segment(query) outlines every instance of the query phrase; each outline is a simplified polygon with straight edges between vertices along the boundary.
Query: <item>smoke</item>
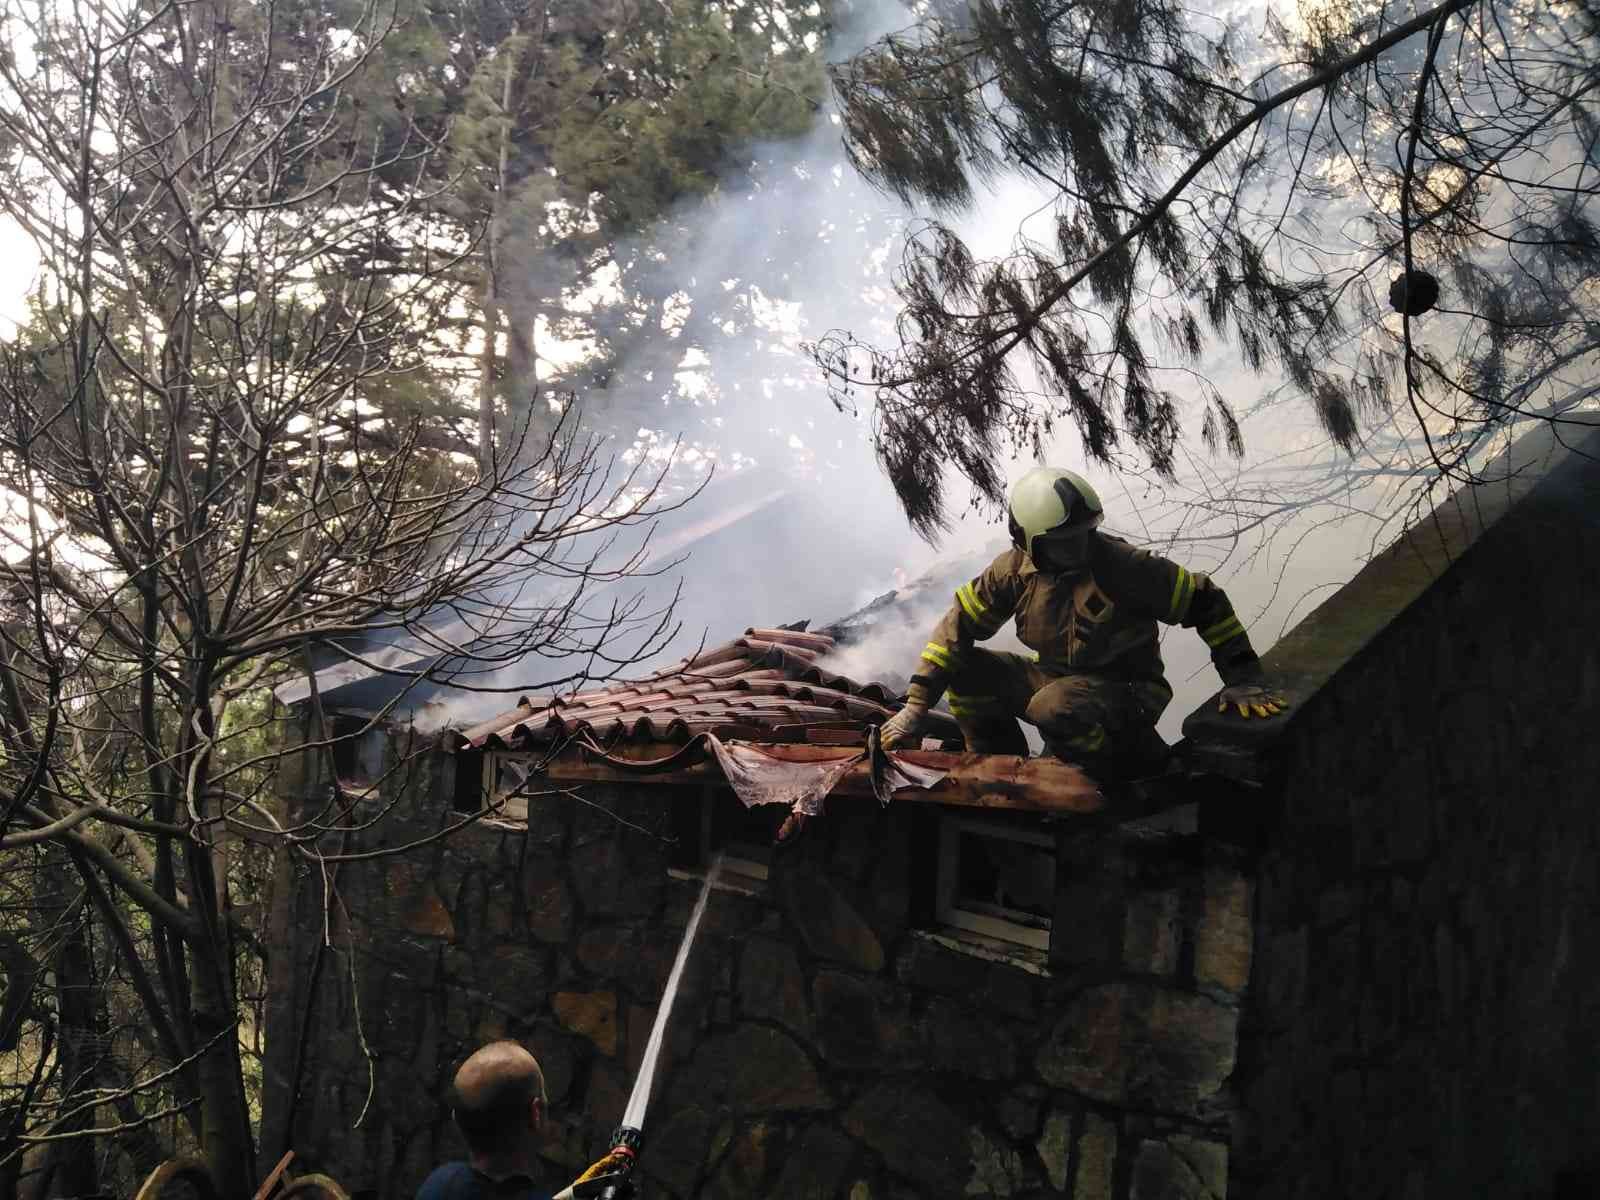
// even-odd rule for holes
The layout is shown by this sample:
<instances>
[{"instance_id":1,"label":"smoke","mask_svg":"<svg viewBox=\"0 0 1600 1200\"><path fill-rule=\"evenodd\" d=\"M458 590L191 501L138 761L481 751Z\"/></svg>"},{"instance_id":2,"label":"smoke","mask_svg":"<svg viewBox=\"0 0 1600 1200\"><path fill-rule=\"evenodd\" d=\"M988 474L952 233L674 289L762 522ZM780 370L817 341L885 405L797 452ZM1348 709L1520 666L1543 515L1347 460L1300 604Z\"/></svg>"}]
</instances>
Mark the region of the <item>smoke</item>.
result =
<instances>
[{"instance_id":1,"label":"smoke","mask_svg":"<svg viewBox=\"0 0 1600 1200\"><path fill-rule=\"evenodd\" d=\"M1364 436L1353 457L1334 447L1309 400L1276 375L1249 371L1236 347L1214 342L1201 362L1159 372L1165 385L1189 400L1184 415L1190 431L1174 480L1158 480L1136 459L1122 456L1110 468L1088 463L1070 427L1043 448L1039 461L1079 470L1097 486L1108 510L1107 530L1210 574L1226 588L1259 653L1265 651L1406 528L1422 519L1459 481L1441 480L1420 420L1402 404L1366 411ZM1350 333L1334 368L1359 368L1362 355L1396 344L1400 325L1383 301L1392 267L1380 250L1395 239L1395 211L1354 192L1290 204L1281 182L1243 196L1244 206L1269 218L1287 213L1286 226L1310 248L1297 261L1304 272L1350 279ZM1472 381L1468 356L1483 353L1486 278L1508 273L1507 243L1487 235L1469 249L1473 273L1452 273L1445 280L1447 311L1412 322L1410 336L1434 361ZM997 178L976 203L980 219L955 223L975 257L1005 257L1020 237L1048 245L1053 214L1050 192L1016 175ZM1189 630L1166 629L1161 650L1176 694L1159 727L1172 741L1183 719L1220 686L1203 641ZM1459 448L1464 474L1494 475L1494 458L1532 422L1467 417L1458 436L1440 439L1445 420L1436 409L1426 414L1435 443ZM1217 387L1241 418L1247 453L1239 462L1200 451L1199 420L1204 410L1200 379ZM1555 413L1563 403L1595 408L1595 356L1592 350L1567 374L1528 396L1528 407ZM1565 134L1524 155L1521 173L1534 177L1582 166L1588 151L1577 139ZM885 628L874 645L853 645L847 653L869 670L903 653L916 656L921 638ZM1490 196L1482 218L1486 227L1514 232L1538 213L1540 202L1509 201L1502 187ZM969 528L947 542L947 551L972 550L966 560L973 575L987 562ZM926 630L949 602L948 597L917 614ZM1365 151L1379 164L1395 149L1380 138ZM1263 61L1271 48L1259 43L1240 50ZM1161 313L1158 301L1141 316L1146 331ZM1033 464L1032 457L1009 465L1012 480ZM1421 264L1438 266L1419 237ZM1263 27L1259 9L1244 24ZM1429 387L1434 405L1443 389ZM1535 170L1540 153L1552 160Z\"/></svg>"},{"instance_id":2,"label":"smoke","mask_svg":"<svg viewBox=\"0 0 1600 1200\"><path fill-rule=\"evenodd\" d=\"M910 213L863 185L846 161L836 125L824 116L804 139L752 148L756 187L687 204L662 224L678 242L670 260L688 297L712 284L742 294L755 317L723 339L702 337L693 347L657 340L653 389L617 398L618 407L647 414L616 445L624 457L662 463L677 437L689 438L672 477L683 488L715 473L710 487L658 530L656 546L684 555L681 566L642 586L653 604L676 595L681 633L659 658L671 658L738 635L745 627L811 620L815 628L852 613L848 639L828 665L851 678L903 685L955 588L994 557L998 514L969 510L936 552L913 536L874 458L864 417L835 411L800 343L834 328L871 340L892 340L897 304L889 283ZM1379 414L1357 459L1334 449L1309 404L1278 379L1247 370L1237 350L1223 343L1167 381L1182 396L1187 375L1202 377L1228 397L1241 418L1248 453L1240 463L1185 447L1175 480L1157 480L1135 459L1119 459L1111 469L1088 463L1070 428L1044 447L1040 460L1087 474L1107 504L1107 530L1213 575L1227 590L1260 653L1442 496L1413 426ZM1004 256L1020 235L1049 241L1050 195L1018 175L993 179L970 213L951 222L977 256ZM1168 629L1161 646L1176 696L1159 727L1173 741L1183 718L1219 687L1205 644L1192 631ZM836 60L908 19L899 4L881 3L858 12L856 24L829 52ZM540 690L541 663L526 662L486 680L511 692ZM450 700L444 717L456 724L507 706L494 698ZM1453 328L1443 318L1418 325L1417 334L1448 359ZM1386 318L1369 303L1351 337L1352 355ZM1325 230L1353 226L1357 205L1317 213ZM659 229L617 255L624 261L652 254ZM1195 382L1187 416L1197 424L1205 402ZM1030 454L1009 465L1012 480L1035 464ZM640 364L622 361L616 374L638 380ZM775 286L769 265L796 263ZM993 647L1019 648L1008 626ZM1345 260L1334 252L1320 266L1331 270Z\"/></svg>"},{"instance_id":3,"label":"smoke","mask_svg":"<svg viewBox=\"0 0 1600 1200\"><path fill-rule=\"evenodd\" d=\"M651 545L657 562L681 555L682 562L658 578L606 589L594 604L637 590L648 607L675 602L680 634L641 670L736 636L746 628L810 620L818 628L895 591L896 601L862 618L828 666L854 679L904 686L934 623L950 605L955 587L980 571L1004 544L997 514L974 509L959 515L954 532L936 549L914 537L873 455L866 416L836 411L801 343L836 328L879 342L893 339L898 302L889 284L912 213L864 184L846 160L837 125L825 113L803 139L752 147L756 186L688 203L614 256L624 267L653 258L664 238L674 241L668 261L686 298L714 287L744 297L751 319L723 337L657 338L640 352L649 361L615 361L611 373L627 385L585 393L579 415L643 414L614 444L623 461L663 466L680 438L669 486L682 490L712 479L699 496L660 522ZM1219 465L1200 461L1175 487L1127 474L1088 465L1074 435L1062 434L1041 459L1087 473L1107 501L1110 530L1194 565L1231 571L1235 603L1259 632L1282 607L1280 593L1295 594L1323 581L1323 574L1273 576L1279 566L1235 539L1200 530L1189 497L1218 487ZM991 180L973 211L950 222L980 257L1005 255L1020 234L1040 237L1050 217L1049 196L1019 175ZM420 721L463 724L508 707L506 696L545 691L553 664L531 659L473 680L474 687L500 689L502 696L458 693L416 714ZM1183 715L1217 686L1203 642L1181 630L1163 647L1178 697L1162 726L1170 739ZM1250 426L1252 459L1268 463L1297 441L1314 442L1315 427L1269 407ZM898 3L866 7L828 56L837 60L908 20ZM1230 353L1220 352L1202 368L1231 395L1247 395L1262 389ZM1351 546L1329 556L1335 578L1349 578L1360 559ZM1022 650L1009 625L989 646ZM1019 457L1007 472L1014 479L1035 464ZM1256 633L1259 649L1276 639Z\"/></svg>"},{"instance_id":4,"label":"smoke","mask_svg":"<svg viewBox=\"0 0 1600 1200\"><path fill-rule=\"evenodd\" d=\"M749 147L748 184L683 204L651 229L613 249L616 271L600 277L579 305L620 304L631 280L674 295L673 324L607 363L601 380L580 390L572 417L589 429L613 429L607 444L621 471L637 466L645 478L665 469L661 497L683 506L653 522L645 563L650 575L595 590L584 603L590 613L630 602L649 612L672 606L678 633L670 642L623 672L630 676L739 635L746 627L833 620L922 571L935 552L912 535L874 458L865 416L836 411L801 344L827 330L846 326L867 337L891 337L895 312L889 278L909 213L862 182L846 161L837 123L825 109L804 137ZM530 656L510 667L471 673L470 690L418 686L402 707L419 725L466 724L505 709L516 695L543 692L574 666ZM859 6L835 32L828 58L841 58L910 19L896 2ZM598 657L588 668L599 679L615 669ZM545 345L543 356L560 359L564 348ZM572 346L568 363L583 363L582 347Z\"/></svg>"}]
</instances>

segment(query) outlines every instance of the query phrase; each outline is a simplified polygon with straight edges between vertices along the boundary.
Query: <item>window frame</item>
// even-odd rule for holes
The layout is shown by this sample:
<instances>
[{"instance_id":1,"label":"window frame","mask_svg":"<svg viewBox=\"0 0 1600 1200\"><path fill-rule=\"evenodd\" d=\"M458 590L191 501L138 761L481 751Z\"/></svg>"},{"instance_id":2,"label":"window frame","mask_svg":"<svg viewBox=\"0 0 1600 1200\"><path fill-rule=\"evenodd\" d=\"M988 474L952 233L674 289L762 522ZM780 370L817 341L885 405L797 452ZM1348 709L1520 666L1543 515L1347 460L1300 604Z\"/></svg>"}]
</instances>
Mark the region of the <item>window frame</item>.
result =
<instances>
[{"instance_id":1,"label":"window frame","mask_svg":"<svg viewBox=\"0 0 1600 1200\"><path fill-rule=\"evenodd\" d=\"M745 808L732 788L725 785L708 783L684 789L675 801L674 831L680 846L668 873L685 879L704 879L718 854L723 855L716 885L754 896L764 896L770 877L771 849L767 851L767 861L729 852L728 847L748 847L759 852L759 848L748 839L729 839L731 821L726 814L738 811L748 813L756 810Z\"/></svg>"},{"instance_id":2,"label":"window frame","mask_svg":"<svg viewBox=\"0 0 1600 1200\"><path fill-rule=\"evenodd\" d=\"M535 757L524 751L485 750L483 754L482 779L482 810L495 819L526 823L529 816L527 795L513 797L497 790L499 765L504 761L514 760L531 762ZM525 774L523 784L528 779Z\"/></svg>"},{"instance_id":3,"label":"window frame","mask_svg":"<svg viewBox=\"0 0 1600 1200\"><path fill-rule=\"evenodd\" d=\"M1024 828L959 812L942 812L939 817L938 846L933 917L938 925L984 936L995 940L1049 952L1054 918L1040 918L1036 914L1001 908L999 912L983 912L960 906L956 900L961 835L972 834L995 840L1016 842L1044 849L1055 858L1057 842L1054 832L1047 829ZM1014 920L1004 915L1008 911L1015 911L1020 919ZM1052 886L1053 895L1060 885L1057 879ZM1031 922L1046 921L1042 928Z\"/></svg>"},{"instance_id":4,"label":"window frame","mask_svg":"<svg viewBox=\"0 0 1600 1200\"><path fill-rule=\"evenodd\" d=\"M358 797L371 795L386 775L385 757L390 734L383 724L375 721L372 713L354 709L331 709L325 712L325 738L328 744L328 763L331 769L334 783L347 794Z\"/></svg>"}]
</instances>

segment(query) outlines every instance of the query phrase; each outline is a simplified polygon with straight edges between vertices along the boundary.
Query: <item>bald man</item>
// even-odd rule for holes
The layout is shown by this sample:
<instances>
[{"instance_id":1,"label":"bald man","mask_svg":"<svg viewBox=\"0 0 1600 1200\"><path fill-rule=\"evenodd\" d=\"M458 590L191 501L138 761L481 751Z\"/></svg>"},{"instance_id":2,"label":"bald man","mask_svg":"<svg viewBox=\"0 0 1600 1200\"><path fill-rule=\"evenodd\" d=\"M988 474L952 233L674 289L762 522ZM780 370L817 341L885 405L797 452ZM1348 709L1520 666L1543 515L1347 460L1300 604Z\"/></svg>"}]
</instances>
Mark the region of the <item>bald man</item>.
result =
<instances>
[{"instance_id":1,"label":"bald man","mask_svg":"<svg viewBox=\"0 0 1600 1200\"><path fill-rule=\"evenodd\" d=\"M453 1117L467 1144L470 1159L443 1165L430 1174L417 1193L416 1200L549 1200L551 1192L538 1182L543 1174L536 1154L548 1110L543 1072L533 1054L515 1041L496 1041L481 1048L468 1057L455 1074L449 1100Z\"/></svg>"},{"instance_id":2,"label":"bald man","mask_svg":"<svg viewBox=\"0 0 1600 1200\"><path fill-rule=\"evenodd\" d=\"M547 1096L541 1067L534 1056L516 1041L504 1040L487 1044L468 1057L455 1074L449 1099L453 1117L467 1144L470 1158L441 1166L429 1175L417 1193L416 1200L552 1200L551 1192L540 1184L542 1173L537 1153L547 1115ZM617 1165L609 1154L590 1167L577 1183L557 1194L555 1200L601 1193L609 1181L619 1197L632 1197L633 1191L627 1179L614 1180L611 1172Z\"/></svg>"}]
</instances>

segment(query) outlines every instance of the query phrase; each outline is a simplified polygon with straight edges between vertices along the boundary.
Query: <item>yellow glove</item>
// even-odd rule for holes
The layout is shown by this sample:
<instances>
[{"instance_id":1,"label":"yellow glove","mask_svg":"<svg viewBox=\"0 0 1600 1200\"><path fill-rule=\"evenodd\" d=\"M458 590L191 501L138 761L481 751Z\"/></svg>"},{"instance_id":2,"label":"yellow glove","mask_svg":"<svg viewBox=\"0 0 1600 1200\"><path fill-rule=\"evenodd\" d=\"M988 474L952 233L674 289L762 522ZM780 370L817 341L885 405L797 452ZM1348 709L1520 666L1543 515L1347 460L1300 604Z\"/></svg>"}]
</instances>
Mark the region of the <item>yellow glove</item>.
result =
<instances>
[{"instance_id":1,"label":"yellow glove","mask_svg":"<svg viewBox=\"0 0 1600 1200\"><path fill-rule=\"evenodd\" d=\"M1238 684L1224 688L1219 695L1217 712L1224 713L1232 707L1237 709L1238 715L1243 718L1269 718L1290 707L1289 701L1279 691L1259 684Z\"/></svg>"},{"instance_id":2,"label":"yellow glove","mask_svg":"<svg viewBox=\"0 0 1600 1200\"><path fill-rule=\"evenodd\" d=\"M610 1153L594 1163L577 1178L574 1183L583 1183L604 1175L610 1174L623 1169L627 1165L625 1156Z\"/></svg>"},{"instance_id":3,"label":"yellow glove","mask_svg":"<svg viewBox=\"0 0 1600 1200\"><path fill-rule=\"evenodd\" d=\"M554 1200L588 1200L609 1193L621 1197L631 1197L635 1195L625 1155L610 1153L591 1165L579 1178L555 1195Z\"/></svg>"}]
</instances>

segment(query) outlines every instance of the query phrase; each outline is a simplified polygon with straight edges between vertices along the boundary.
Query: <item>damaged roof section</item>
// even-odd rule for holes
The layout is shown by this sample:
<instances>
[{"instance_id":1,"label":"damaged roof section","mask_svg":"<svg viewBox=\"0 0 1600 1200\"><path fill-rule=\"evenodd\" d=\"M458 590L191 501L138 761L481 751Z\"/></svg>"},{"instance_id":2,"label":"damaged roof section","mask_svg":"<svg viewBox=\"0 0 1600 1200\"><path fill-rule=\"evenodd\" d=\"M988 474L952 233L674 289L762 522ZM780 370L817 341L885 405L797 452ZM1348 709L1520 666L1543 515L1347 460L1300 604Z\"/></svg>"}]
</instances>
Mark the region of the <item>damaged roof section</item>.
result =
<instances>
[{"instance_id":1,"label":"damaged roof section","mask_svg":"<svg viewBox=\"0 0 1600 1200\"><path fill-rule=\"evenodd\" d=\"M445 734L447 749L507 749L548 744L583 733L600 742L685 742L699 733L757 741L862 745L868 727L889 718L898 706L898 696L882 683L862 683L827 670L823 664L839 643L828 634L788 629L751 629L738 639L682 660L642 680L564 696L522 697L516 707L469 728ZM952 718L936 711L930 737L957 744L961 736Z\"/></svg>"}]
</instances>

